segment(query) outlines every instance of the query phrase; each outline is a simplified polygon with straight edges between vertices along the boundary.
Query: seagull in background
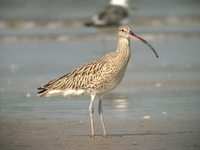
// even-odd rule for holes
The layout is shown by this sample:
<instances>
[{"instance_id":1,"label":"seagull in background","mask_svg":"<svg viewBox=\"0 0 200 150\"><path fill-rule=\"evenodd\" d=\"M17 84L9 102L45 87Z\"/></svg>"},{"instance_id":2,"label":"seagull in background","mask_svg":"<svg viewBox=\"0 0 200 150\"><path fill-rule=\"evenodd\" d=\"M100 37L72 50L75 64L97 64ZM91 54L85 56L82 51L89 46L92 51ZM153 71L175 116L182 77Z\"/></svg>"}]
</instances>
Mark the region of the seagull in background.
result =
<instances>
[{"instance_id":1,"label":"seagull in background","mask_svg":"<svg viewBox=\"0 0 200 150\"><path fill-rule=\"evenodd\" d=\"M128 18L129 15L128 10L129 9L128 0L111 0L109 4L109 5L106 6L102 8L94 15L90 21L85 23L86 26L114 26L118 25L127 24L129 19ZM137 9L136 7L132 6L130 7L133 9Z\"/></svg>"}]
</instances>

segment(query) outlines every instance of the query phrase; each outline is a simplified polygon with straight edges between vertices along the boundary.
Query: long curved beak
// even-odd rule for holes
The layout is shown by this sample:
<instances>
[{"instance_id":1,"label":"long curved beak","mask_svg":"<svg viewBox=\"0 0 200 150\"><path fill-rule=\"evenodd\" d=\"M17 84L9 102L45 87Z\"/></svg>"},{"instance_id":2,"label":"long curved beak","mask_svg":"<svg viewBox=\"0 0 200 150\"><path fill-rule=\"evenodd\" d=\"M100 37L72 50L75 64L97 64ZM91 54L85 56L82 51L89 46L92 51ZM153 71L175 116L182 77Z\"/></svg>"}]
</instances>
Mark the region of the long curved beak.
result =
<instances>
[{"instance_id":1,"label":"long curved beak","mask_svg":"<svg viewBox=\"0 0 200 150\"><path fill-rule=\"evenodd\" d=\"M158 55L154 48L145 40L137 36L131 31L129 33L130 38L131 37L137 39L141 41L151 48L157 58L158 58Z\"/></svg>"}]
</instances>

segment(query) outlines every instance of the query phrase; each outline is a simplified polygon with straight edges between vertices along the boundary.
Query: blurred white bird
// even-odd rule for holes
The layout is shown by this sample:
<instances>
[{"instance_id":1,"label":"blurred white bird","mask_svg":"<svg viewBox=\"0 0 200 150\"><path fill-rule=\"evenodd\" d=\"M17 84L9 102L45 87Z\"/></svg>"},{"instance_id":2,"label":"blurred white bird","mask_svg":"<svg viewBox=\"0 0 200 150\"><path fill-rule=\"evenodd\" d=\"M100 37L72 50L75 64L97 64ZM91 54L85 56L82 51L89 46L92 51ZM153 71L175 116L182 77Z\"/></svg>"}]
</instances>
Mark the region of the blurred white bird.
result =
<instances>
[{"instance_id":1,"label":"blurred white bird","mask_svg":"<svg viewBox=\"0 0 200 150\"><path fill-rule=\"evenodd\" d=\"M111 26L118 25L127 24L129 19L128 18L129 15L128 10L129 9L128 0L111 0L109 4L109 5L106 6L102 8L94 15L90 21L85 23L86 26L93 26L91 25L98 26ZM138 9L135 7L135 8L131 7L134 9Z\"/></svg>"}]
</instances>

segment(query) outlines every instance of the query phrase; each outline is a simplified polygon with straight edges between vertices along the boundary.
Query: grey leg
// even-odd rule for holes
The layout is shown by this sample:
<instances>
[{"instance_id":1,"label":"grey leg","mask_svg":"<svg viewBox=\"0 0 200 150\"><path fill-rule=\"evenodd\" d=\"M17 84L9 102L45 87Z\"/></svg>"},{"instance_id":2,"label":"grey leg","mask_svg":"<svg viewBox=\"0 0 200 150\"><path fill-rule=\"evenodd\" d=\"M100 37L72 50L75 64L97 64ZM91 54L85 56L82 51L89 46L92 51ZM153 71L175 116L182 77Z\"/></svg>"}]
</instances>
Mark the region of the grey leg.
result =
<instances>
[{"instance_id":1,"label":"grey leg","mask_svg":"<svg viewBox=\"0 0 200 150\"><path fill-rule=\"evenodd\" d=\"M89 108L90 117L91 123L91 136L89 137L94 138L95 138L94 126L93 115L94 109L93 108L93 104L95 97L95 95L91 95L91 100Z\"/></svg>"},{"instance_id":2,"label":"grey leg","mask_svg":"<svg viewBox=\"0 0 200 150\"><path fill-rule=\"evenodd\" d=\"M103 128L103 133L104 131L103 137L107 137L107 134L105 125L103 117L102 103L103 96L99 96L99 101L98 110L101 121Z\"/></svg>"}]
</instances>

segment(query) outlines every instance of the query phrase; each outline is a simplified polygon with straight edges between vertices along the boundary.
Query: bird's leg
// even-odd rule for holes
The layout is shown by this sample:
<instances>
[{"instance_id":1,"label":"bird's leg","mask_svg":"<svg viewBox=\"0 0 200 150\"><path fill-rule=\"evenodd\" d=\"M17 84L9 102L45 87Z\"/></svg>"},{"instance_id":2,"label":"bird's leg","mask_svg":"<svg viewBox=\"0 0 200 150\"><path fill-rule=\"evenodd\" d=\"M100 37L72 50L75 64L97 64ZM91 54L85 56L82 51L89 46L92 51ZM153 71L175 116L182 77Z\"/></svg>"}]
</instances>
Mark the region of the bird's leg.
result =
<instances>
[{"instance_id":1,"label":"bird's leg","mask_svg":"<svg viewBox=\"0 0 200 150\"><path fill-rule=\"evenodd\" d=\"M91 95L91 100L89 108L90 117L91 123L91 136L89 137L94 138L95 138L94 126L93 115L94 109L93 108L93 104L95 97L95 95Z\"/></svg>"},{"instance_id":2,"label":"bird's leg","mask_svg":"<svg viewBox=\"0 0 200 150\"><path fill-rule=\"evenodd\" d=\"M103 115L102 104L102 100L103 96L101 96L99 97L99 101L98 110L99 114L103 128L103 133L104 131L103 137L107 137L107 134L105 125Z\"/></svg>"}]
</instances>

